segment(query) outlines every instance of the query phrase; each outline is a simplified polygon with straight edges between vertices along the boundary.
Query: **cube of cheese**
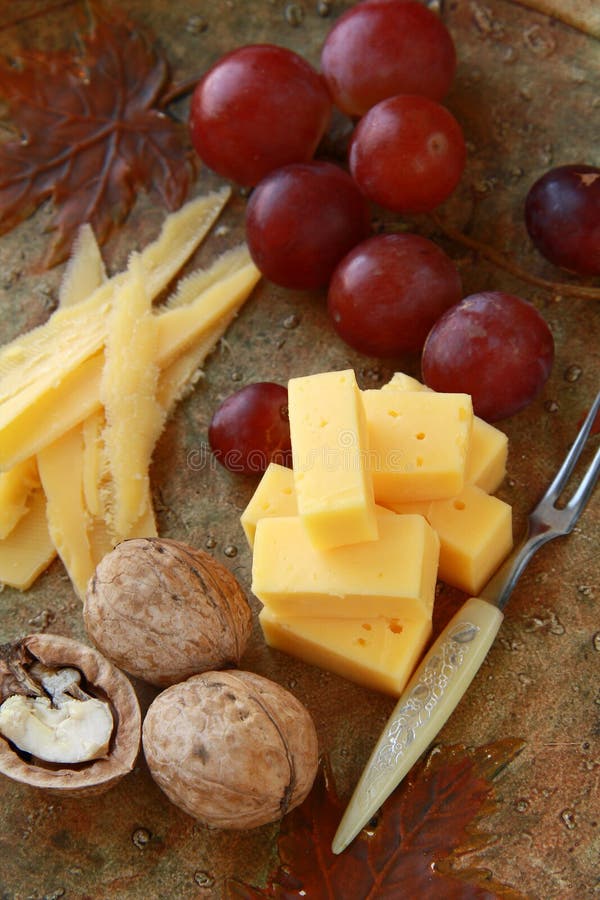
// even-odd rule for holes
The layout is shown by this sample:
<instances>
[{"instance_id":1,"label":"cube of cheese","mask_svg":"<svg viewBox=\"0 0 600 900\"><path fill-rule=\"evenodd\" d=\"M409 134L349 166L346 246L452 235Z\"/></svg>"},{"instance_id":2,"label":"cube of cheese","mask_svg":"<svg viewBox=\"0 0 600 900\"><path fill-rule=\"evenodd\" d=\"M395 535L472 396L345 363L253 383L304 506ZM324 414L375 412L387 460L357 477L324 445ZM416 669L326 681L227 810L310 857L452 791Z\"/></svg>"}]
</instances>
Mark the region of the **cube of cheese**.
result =
<instances>
[{"instance_id":1,"label":"cube of cheese","mask_svg":"<svg viewBox=\"0 0 600 900\"><path fill-rule=\"evenodd\" d=\"M462 488L465 481L466 462L470 441L473 417L471 397L466 394L395 390L367 390L362 393L367 419L369 436L369 458L376 502L386 506L392 503L454 497Z\"/></svg>"},{"instance_id":2,"label":"cube of cheese","mask_svg":"<svg viewBox=\"0 0 600 900\"><path fill-rule=\"evenodd\" d=\"M306 616L320 618L400 617L404 620L417 621L431 619L439 553L439 541L436 534L423 517L418 515L399 516L387 510L377 510L378 540L320 551L315 548L299 517L262 518L256 525L251 589L261 602L278 616Z\"/></svg>"},{"instance_id":3,"label":"cube of cheese","mask_svg":"<svg viewBox=\"0 0 600 900\"><path fill-rule=\"evenodd\" d=\"M369 688L396 696L401 694L431 635L431 623L426 617L413 622L400 619L341 619L337 618L319 619L277 616L264 606L258 618L268 645Z\"/></svg>"},{"instance_id":4,"label":"cube of cheese","mask_svg":"<svg viewBox=\"0 0 600 900\"><path fill-rule=\"evenodd\" d=\"M359 390L353 370L346 370L290 379L288 386L288 402L294 476L299 515L315 548L325 549L377 539L377 526L372 482L368 471L367 450L367 427Z\"/></svg>"},{"instance_id":5,"label":"cube of cheese","mask_svg":"<svg viewBox=\"0 0 600 900\"><path fill-rule=\"evenodd\" d=\"M293 473L291 469L272 462L265 471L251 499L243 512L240 520L250 548L254 546L254 536L258 520L266 516L297 516L297 506Z\"/></svg>"},{"instance_id":6,"label":"cube of cheese","mask_svg":"<svg viewBox=\"0 0 600 900\"><path fill-rule=\"evenodd\" d=\"M510 505L472 485L467 485L455 498L430 502L423 513L438 535L440 542L439 577L447 583L473 595L477 595L509 553L513 546L512 523L512 510ZM413 505L398 504L393 507L398 514L405 514Z\"/></svg>"},{"instance_id":7,"label":"cube of cheese","mask_svg":"<svg viewBox=\"0 0 600 900\"><path fill-rule=\"evenodd\" d=\"M465 478L466 483L471 483L490 493L495 493L505 477L508 451L508 439L506 434L479 417L474 415L470 446L468 451ZM415 378L401 372L396 372L388 383L382 386L381 390L427 391L432 390Z\"/></svg>"},{"instance_id":8,"label":"cube of cheese","mask_svg":"<svg viewBox=\"0 0 600 900\"><path fill-rule=\"evenodd\" d=\"M470 484L454 499L436 501L431 504L427 516L428 520L440 538L440 577L449 584L476 596L513 547L512 522L512 510L510 505Z\"/></svg>"}]
</instances>

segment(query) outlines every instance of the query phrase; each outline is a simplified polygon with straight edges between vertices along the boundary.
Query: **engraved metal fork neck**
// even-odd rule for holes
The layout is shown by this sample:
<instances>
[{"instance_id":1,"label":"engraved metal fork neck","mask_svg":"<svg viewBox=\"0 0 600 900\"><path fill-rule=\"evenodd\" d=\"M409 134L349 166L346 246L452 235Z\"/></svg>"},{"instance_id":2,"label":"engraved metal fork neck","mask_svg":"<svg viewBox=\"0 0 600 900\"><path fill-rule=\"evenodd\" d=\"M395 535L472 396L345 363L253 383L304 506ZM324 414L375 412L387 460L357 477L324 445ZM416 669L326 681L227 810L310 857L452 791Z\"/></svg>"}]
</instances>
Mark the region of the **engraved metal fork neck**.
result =
<instances>
[{"instance_id":1,"label":"engraved metal fork neck","mask_svg":"<svg viewBox=\"0 0 600 900\"><path fill-rule=\"evenodd\" d=\"M481 592L480 596L502 610L506 605L517 581L533 555L541 546L554 538L571 532L591 496L600 473L600 446L568 503L561 507L556 505L566 488L600 411L600 395L599 391L577 436L557 473L542 498L529 515L526 535Z\"/></svg>"}]
</instances>

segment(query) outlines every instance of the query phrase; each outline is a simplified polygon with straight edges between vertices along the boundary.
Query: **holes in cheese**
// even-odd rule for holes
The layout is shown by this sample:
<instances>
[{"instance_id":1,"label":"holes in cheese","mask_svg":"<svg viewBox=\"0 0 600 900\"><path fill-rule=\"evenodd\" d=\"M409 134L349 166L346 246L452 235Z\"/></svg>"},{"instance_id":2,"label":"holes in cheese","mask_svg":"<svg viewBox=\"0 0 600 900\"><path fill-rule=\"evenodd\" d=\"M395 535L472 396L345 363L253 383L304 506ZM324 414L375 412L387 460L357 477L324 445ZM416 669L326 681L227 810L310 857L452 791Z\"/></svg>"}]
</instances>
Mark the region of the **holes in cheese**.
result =
<instances>
[{"instance_id":1,"label":"holes in cheese","mask_svg":"<svg viewBox=\"0 0 600 900\"><path fill-rule=\"evenodd\" d=\"M465 474L465 483L472 483L488 493L494 493L499 487L505 477L508 451L508 439L505 433L478 417L474 416ZM394 374L388 383L381 388L382 391L392 390L425 391L432 390L416 379L401 372Z\"/></svg>"},{"instance_id":2,"label":"holes in cheese","mask_svg":"<svg viewBox=\"0 0 600 900\"><path fill-rule=\"evenodd\" d=\"M353 369L290 379L288 386L288 402L294 477L299 516L315 547L323 549L372 540L378 537L372 484L368 469L368 436L361 398Z\"/></svg>"},{"instance_id":3,"label":"holes in cheese","mask_svg":"<svg viewBox=\"0 0 600 900\"><path fill-rule=\"evenodd\" d=\"M456 495L463 487L473 418L471 398L467 394L405 391L400 389L390 390L367 390L362 392L368 427L369 458L376 502L386 505L399 502L425 500ZM390 409L396 412L396 416L390 416Z\"/></svg>"},{"instance_id":4,"label":"holes in cheese","mask_svg":"<svg viewBox=\"0 0 600 900\"><path fill-rule=\"evenodd\" d=\"M432 501L421 509L423 514L440 538L439 576L443 581L472 595L477 595L510 551L513 545L512 524L512 510L510 505L472 485L467 485L456 498ZM392 507L399 514L407 513L407 507L402 503Z\"/></svg>"},{"instance_id":5,"label":"holes in cheese","mask_svg":"<svg viewBox=\"0 0 600 900\"><path fill-rule=\"evenodd\" d=\"M316 549L299 517L267 517L259 520L255 532L252 577L252 590L261 602L279 617L356 618L396 617L412 621L431 618L438 565L439 541L434 531L421 515L398 515L377 508L376 515L379 536L377 540L341 546L324 551Z\"/></svg>"},{"instance_id":6,"label":"holes in cheese","mask_svg":"<svg viewBox=\"0 0 600 900\"><path fill-rule=\"evenodd\" d=\"M429 639L431 632L431 622L424 618L412 622L395 619L377 618L364 623L360 620L316 619L277 616L265 606L258 617L267 643L273 647L367 687L395 696L401 694Z\"/></svg>"}]
</instances>

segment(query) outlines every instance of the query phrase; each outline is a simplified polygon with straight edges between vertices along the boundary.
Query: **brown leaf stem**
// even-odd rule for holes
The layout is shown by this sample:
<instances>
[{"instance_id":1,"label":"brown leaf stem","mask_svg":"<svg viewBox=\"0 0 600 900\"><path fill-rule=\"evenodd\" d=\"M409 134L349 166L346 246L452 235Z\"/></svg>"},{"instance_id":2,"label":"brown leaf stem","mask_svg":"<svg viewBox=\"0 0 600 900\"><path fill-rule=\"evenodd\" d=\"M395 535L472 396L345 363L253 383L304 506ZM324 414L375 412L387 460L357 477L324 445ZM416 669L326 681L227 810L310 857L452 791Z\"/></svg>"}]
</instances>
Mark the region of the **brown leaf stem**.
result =
<instances>
[{"instance_id":1,"label":"brown leaf stem","mask_svg":"<svg viewBox=\"0 0 600 900\"><path fill-rule=\"evenodd\" d=\"M435 225L450 239L474 251L514 276L528 283L561 296L578 297L591 300L600 300L600 288L589 287L584 285L570 284L556 282L536 276L510 260L502 253L482 242L468 236L458 229L446 223L435 213L431 213L431 218Z\"/></svg>"}]
</instances>

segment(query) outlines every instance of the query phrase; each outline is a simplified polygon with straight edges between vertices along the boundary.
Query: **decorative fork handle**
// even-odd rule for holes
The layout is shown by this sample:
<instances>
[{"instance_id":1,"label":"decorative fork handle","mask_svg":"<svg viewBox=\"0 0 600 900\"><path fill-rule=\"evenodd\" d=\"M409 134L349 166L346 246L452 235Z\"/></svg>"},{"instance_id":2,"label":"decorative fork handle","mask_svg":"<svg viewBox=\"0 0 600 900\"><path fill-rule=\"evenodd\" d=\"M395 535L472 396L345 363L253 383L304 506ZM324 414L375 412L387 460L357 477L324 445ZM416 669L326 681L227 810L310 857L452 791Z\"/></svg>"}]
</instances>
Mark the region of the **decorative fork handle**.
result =
<instances>
[{"instance_id":1,"label":"decorative fork handle","mask_svg":"<svg viewBox=\"0 0 600 900\"><path fill-rule=\"evenodd\" d=\"M337 830L332 846L333 853L340 853L369 821L439 732L461 699L481 665L498 632L503 619L503 613L495 606L481 598L470 598L454 616L436 640L413 675L395 707L374 749Z\"/></svg>"}]
</instances>

